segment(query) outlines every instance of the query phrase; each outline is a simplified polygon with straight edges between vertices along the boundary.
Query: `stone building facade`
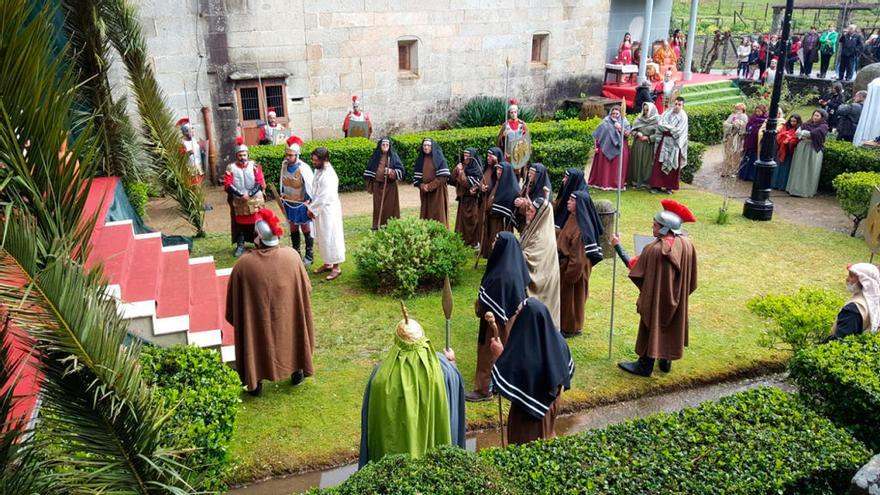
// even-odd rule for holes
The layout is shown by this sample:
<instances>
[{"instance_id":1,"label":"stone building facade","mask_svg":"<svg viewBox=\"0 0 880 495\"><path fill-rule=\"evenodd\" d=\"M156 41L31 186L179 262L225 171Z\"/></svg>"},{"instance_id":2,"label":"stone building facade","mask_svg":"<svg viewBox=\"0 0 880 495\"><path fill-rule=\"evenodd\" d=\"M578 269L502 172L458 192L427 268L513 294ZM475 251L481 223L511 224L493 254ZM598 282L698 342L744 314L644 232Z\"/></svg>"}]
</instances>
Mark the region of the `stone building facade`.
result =
<instances>
[{"instance_id":1,"label":"stone building facade","mask_svg":"<svg viewBox=\"0 0 880 495\"><path fill-rule=\"evenodd\" d=\"M266 109L271 105L294 132L306 140L342 137L341 125L355 94L374 123L374 136L436 127L451 119L468 98L479 95L511 96L528 105L552 112L563 98L597 92L603 76L605 59L619 41L608 38L618 24L631 25L632 4L642 0L139 0L140 15L159 82L178 117L190 117L200 138L205 136L202 108L208 108L213 116L213 132L222 164L231 158L232 141L239 132L254 143L258 119L266 119ZM655 0L654 25L662 37L669 24L670 9L656 7L672 0ZM615 2L630 8L614 16Z\"/></svg>"}]
</instances>

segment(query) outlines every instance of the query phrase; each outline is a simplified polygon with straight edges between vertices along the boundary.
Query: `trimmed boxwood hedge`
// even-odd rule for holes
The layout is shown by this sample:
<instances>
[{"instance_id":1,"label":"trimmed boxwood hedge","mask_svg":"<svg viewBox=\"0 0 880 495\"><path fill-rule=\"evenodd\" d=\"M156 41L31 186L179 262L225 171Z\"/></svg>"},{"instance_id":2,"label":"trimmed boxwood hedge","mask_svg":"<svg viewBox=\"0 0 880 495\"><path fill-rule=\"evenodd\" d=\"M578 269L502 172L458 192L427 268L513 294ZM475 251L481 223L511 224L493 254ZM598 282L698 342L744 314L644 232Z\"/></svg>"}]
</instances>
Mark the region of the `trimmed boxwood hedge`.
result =
<instances>
[{"instance_id":1,"label":"trimmed boxwood hedge","mask_svg":"<svg viewBox=\"0 0 880 495\"><path fill-rule=\"evenodd\" d=\"M216 490L224 488L223 478L229 464L228 451L243 388L236 372L222 362L218 352L194 346L177 345L169 348L153 346L144 346L140 353L141 373L147 385L156 387L154 392L164 399L169 411L174 411L165 427L165 434L170 438L169 445L187 445L197 449L182 458L182 464L200 473L205 489Z\"/></svg>"},{"instance_id":2,"label":"trimmed boxwood hedge","mask_svg":"<svg viewBox=\"0 0 880 495\"><path fill-rule=\"evenodd\" d=\"M688 153L687 162L681 173L681 181L690 184L692 183L697 172L702 168L703 162L703 155L707 146L701 142L690 140L688 143Z\"/></svg>"},{"instance_id":3,"label":"trimmed boxwood hedge","mask_svg":"<svg viewBox=\"0 0 880 495\"><path fill-rule=\"evenodd\" d=\"M525 494L630 494L641 493L734 494L797 494L842 493L848 487L851 476L872 456L863 444L816 412L796 396L773 388L759 388L672 413L663 413L575 435L500 449L486 449L476 455L445 448L420 461L409 461L398 457L366 468L337 489L314 493L353 494L478 493L482 495L514 492L512 487L473 486L484 479L503 479Z\"/></svg>"},{"instance_id":4,"label":"trimmed boxwood hedge","mask_svg":"<svg viewBox=\"0 0 880 495\"><path fill-rule=\"evenodd\" d=\"M695 141L709 145L718 144L722 142L723 138L723 123L732 112L734 104L726 103L722 104L711 104L699 105L691 107L685 106L685 110L688 116L689 130L689 140Z\"/></svg>"},{"instance_id":5,"label":"trimmed boxwood hedge","mask_svg":"<svg viewBox=\"0 0 880 495\"><path fill-rule=\"evenodd\" d=\"M855 147L849 142L829 138L826 142L825 147L819 185L820 189L828 191L833 191L832 183L835 177L843 173L864 171L875 172L880 172L880 150L867 148Z\"/></svg>"},{"instance_id":6,"label":"trimmed boxwood hedge","mask_svg":"<svg viewBox=\"0 0 880 495\"><path fill-rule=\"evenodd\" d=\"M801 394L810 399L822 413L851 431L875 451L880 451L880 383L880 334L862 334L821 345L806 348L795 354L790 363L790 374L799 386Z\"/></svg>"}]
</instances>

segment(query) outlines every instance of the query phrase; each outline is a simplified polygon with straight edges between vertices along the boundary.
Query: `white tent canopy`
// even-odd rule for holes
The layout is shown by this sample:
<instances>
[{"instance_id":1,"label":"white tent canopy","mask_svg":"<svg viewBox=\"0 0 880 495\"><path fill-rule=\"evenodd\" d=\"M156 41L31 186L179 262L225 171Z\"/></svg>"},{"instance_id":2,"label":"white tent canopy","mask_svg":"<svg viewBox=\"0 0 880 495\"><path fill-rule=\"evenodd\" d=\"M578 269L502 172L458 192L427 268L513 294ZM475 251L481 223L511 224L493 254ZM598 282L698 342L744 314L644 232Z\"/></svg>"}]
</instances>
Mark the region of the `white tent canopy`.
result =
<instances>
[{"instance_id":1,"label":"white tent canopy","mask_svg":"<svg viewBox=\"0 0 880 495\"><path fill-rule=\"evenodd\" d=\"M867 87L868 94L865 100L859 121L853 140L854 146L859 146L866 141L871 140L880 135L880 78L875 78Z\"/></svg>"}]
</instances>

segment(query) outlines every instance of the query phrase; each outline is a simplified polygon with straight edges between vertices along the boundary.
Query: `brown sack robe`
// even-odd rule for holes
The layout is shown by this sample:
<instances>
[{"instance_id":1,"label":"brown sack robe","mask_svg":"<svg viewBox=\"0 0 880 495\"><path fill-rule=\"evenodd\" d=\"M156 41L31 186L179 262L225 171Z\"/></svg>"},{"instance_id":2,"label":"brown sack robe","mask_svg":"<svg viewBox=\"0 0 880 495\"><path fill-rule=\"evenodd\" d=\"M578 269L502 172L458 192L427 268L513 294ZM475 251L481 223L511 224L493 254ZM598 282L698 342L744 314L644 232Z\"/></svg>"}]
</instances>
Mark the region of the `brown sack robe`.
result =
<instances>
[{"instance_id":1,"label":"brown sack robe","mask_svg":"<svg viewBox=\"0 0 880 495\"><path fill-rule=\"evenodd\" d=\"M560 329L563 333L572 334L582 332L584 323L585 305L589 295L589 280L592 268L592 264L586 255L576 214L570 214L563 227L557 234L557 245L559 260L560 286Z\"/></svg>"},{"instance_id":2,"label":"brown sack robe","mask_svg":"<svg viewBox=\"0 0 880 495\"><path fill-rule=\"evenodd\" d=\"M311 287L308 275L300 257L291 247L271 247L253 250L243 255L236 263L229 278L225 318L234 327L236 365L240 378L249 390L254 390L262 379L274 381L290 377L297 370L302 369L305 376L312 376L314 372L312 353L315 346L314 329L310 299Z\"/></svg>"},{"instance_id":3,"label":"brown sack robe","mask_svg":"<svg viewBox=\"0 0 880 495\"><path fill-rule=\"evenodd\" d=\"M448 228L448 206L447 177L437 177L435 174L436 170L432 158L430 155L424 157L421 183L428 186L428 192L423 192L420 186L419 188L421 203L420 218L435 220L447 226Z\"/></svg>"},{"instance_id":4,"label":"brown sack robe","mask_svg":"<svg viewBox=\"0 0 880 495\"><path fill-rule=\"evenodd\" d=\"M683 356L683 350L688 344L688 297L697 287L697 258L695 249L688 238L674 235L670 244L669 237L657 240L646 246L630 271L630 279L641 289L637 304L637 311L640 316L639 331L636 344L636 355L657 359L676 360Z\"/></svg>"},{"instance_id":5,"label":"brown sack robe","mask_svg":"<svg viewBox=\"0 0 880 495\"><path fill-rule=\"evenodd\" d=\"M452 172L453 181L456 187L458 206L456 220L455 231L460 233L464 241L467 246L475 246L480 242L481 226L481 213L480 194L479 189L474 193L470 192L471 186L463 170L456 167Z\"/></svg>"},{"instance_id":6,"label":"brown sack robe","mask_svg":"<svg viewBox=\"0 0 880 495\"><path fill-rule=\"evenodd\" d=\"M474 390L480 392L484 395L489 395L489 388L491 381L491 370L496 360L490 349L490 340L493 336L492 331L484 318L489 309L484 306L478 299L475 304L475 313L480 320L479 331L479 335L482 339L478 338L477 361L475 373L475 377ZM509 319L507 324L502 324L496 317L496 323L498 330L498 337L502 345L506 345L510 330L516 319L515 315Z\"/></svg>"},{"instance_id":7,"label":"brown sack robe","mask_svg":"<svg viewBox=\"0 0 880 495\"><path fill-rule=\"evenodd\" d=\"M400 210L397 177L394 173L390 177L386 177L386 167L388 159L386 154L380 158L376 171L376 177L367 181L367 190L372 195L373 201L373 220L372 224L373 228L377 228L386 225L390 218L400 218ZM383 189L384 191L384 204L383 201Z\"/></svg>"},{"instance_id":8,"label":"brown sack robe","mask_svg":"<svg viewBox=\"0 0 880 495\"><path fill-rule=\"evenodd\" d=\"M481 212L483 221L485 225L481 227L482 234L480 254L482 257L487 258L491 255L493 243L498 233L505 231L513 231L512 225L505 228L505 222L503 218L492 214L491 209L495 196L498 181L490 174L496 174L494 166L487 166L487 170L484 173L482 183L490 187L483 195L482 208Z\"/></svg>"},{"instance_id":9,"label":"brown sack robe","mask_svg":"<svg viewBox=\"0 0 880 495\"><path fill-rule=\"evenodd\" d=\"M511 404L508 416L507 441L512 445L518 445L523 444L540 439L548 439L555 438L555 420L559 412L562 394L560 391L542 420L536 420L516 404Z\"/></svg>"},{"instance_id":10,"label":"brown sack robe","mask_svg":"<svg viewBox=\"0 0 880 495\"><path fill-rule=\"evenodd\" d=\"M528 289L529 295L544 303L551 315L554 325L559 329L561 324L560 313L560 274L552 205L546 200L538 210L533 220L524 228L520 241L531 279Z\"/></svg>"}]
</instances>

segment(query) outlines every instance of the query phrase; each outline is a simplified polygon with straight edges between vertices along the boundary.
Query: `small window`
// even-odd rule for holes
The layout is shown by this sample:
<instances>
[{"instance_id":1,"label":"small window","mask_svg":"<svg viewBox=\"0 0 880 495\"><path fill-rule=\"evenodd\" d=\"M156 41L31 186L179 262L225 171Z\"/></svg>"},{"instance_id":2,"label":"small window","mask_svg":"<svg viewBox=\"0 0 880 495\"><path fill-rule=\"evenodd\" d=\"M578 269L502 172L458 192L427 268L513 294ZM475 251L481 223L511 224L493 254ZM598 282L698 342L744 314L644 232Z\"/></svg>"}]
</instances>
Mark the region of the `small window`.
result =
<instances>
[{"instance_id":1,"label":"small window","mask_svg":"<svg viewBox=\"0 0 880 495\"><path fill-rule=\"evenodd\" d=\"M258 87L240 87L240 93L242 116L242 120L259 120L261 117Z\"/></svg>"},{"instance_id":2,"label":"small window","mask_svg":"<svg viewBox=\"0 0 880 495\"><path fill-rule=\"evenodd\" d=\"M276 113L277 118L285 117L285 111L283 87L282 85L267 85L265 88L265 99L267 108L272 107Z\"/></svg>"},{"instance_id":3,"label":"small window","mask_svg":"<svg viewBox=\"0 0 880 495\"><path fill-rule=\"evenodd\" d=\"M417 40L412 39L398 40L398 71L416 74L418 73L418 67Z\"/></svg>"},{"instance_id":4,"label":"small window","mask_svg":"<svg viewBox=\"0 0 880 495\"><path fill-rule=\"evenodd\" d=\"M548 60L548 56L549 34L545 33L533 34L531 56L531 63L543 64L546 65Z\"/></svg>"}]
</instances>

